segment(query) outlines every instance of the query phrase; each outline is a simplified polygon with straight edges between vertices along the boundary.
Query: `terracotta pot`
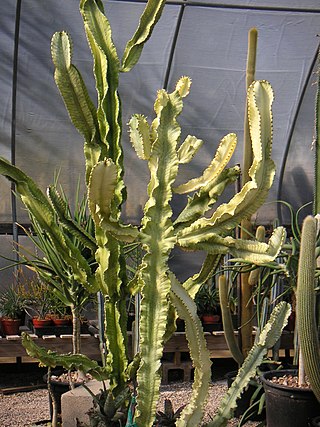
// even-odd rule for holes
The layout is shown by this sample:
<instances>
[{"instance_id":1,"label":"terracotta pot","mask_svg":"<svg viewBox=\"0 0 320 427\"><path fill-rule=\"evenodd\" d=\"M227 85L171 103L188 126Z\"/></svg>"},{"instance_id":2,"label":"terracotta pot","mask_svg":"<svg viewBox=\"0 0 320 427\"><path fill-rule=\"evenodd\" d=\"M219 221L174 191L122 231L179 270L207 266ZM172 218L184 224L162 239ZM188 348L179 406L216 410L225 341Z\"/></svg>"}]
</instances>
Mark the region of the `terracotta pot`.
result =
<instances>
[{"instance_id":1,"label":"terracotta pot","mask_svg":"<svg viewBox=\"0 0 320 427\"><path fill-rule=\"evenodd\" d=\"M3 333L6 335L18 335L19 333L19 328L21 325L21 319L16 319L2 318L1 322L2 326Z\"/></svg>"},{"instance_id":2,"label":"terracotta pot","mask_svg":"<svg viewBox=\"0 0 320 427\"><path fill-rule=\"evenodd\" d=\"M54 325L57 326L66 326L70 324L70 320L69 319L61 318L63 319L59 318L53 318L52 320Z\"/></svg>"},{"instance_id":3,"label":"terracotta pot","mask_svg":"<svg viewBox=\"0 0 320 427\"><path fill-rule=\"evenodd\" d=\"M41 328L45 328L52 325L52 320L50 319L41 319L33 318L32 321L34 327L38 329Z\"/></svg>"},{"instance_id":4,"label":"terracotta pot","mask_svg":"<svg viewBox=\"0 0 320 427\"><path fill-rule=\"evenodd\" d=\"M218 315L213 315L210 314L206 315L202 315L202 321L204 324L208 324L219 323L220 319L220 316Z\"/></svg>"},{"instance_id":5,"label":"terracotta pot","mask_svg":"<svg viewBox=\"0 0 320 427\"><path fill-rule=\"evenodd\" d=\"M211 332L215 331L222 330L222 325L220 322L220 315L214 315L210 314L212 315L202 315L201 319L204 331L207 332Z\"/></svg>"}]
</instances>

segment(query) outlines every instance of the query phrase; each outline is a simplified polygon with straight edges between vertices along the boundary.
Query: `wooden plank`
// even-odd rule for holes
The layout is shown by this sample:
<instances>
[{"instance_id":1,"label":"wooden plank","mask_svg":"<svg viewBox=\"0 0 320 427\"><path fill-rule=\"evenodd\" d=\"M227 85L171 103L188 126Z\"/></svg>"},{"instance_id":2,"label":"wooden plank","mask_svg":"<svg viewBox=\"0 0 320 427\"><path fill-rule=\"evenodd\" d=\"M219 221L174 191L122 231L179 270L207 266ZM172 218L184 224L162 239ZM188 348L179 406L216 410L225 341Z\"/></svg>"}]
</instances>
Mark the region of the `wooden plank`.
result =
<instances>
[{"instance_id":1,"label":"wooden plank","mask_svg":"<svg viewBox=\"0 0 320 427\"><path fill-rule=\"evenodd\" d=\"M21 337L16 337L13 339L8 339L2 338L0 341L0 363L13 363L5 360L11 360L18 357L23 357L22 361L26 361L28 357L24 348L21 343ZM231 357L225 339L223 331L209 333L208 331L205 335L211 358L222 358ZM39 346L61 353L68 353L72 351L72 337L69 335L61 337L49 336L41 338L33 336ZM97 336L92 336L87 334L81 337L81 352L94 360L101 360L99 344L99 340ZM173 352L189 352L188 344L186 338L185 333L181 332L176 332L166 344L164 349L164 353ZM293 333L284 332L282 336L280 346L281 350L288 350L293 349ZM131 334L129 334L129 354L131 354Z\"/></svg>"}]
</instances>

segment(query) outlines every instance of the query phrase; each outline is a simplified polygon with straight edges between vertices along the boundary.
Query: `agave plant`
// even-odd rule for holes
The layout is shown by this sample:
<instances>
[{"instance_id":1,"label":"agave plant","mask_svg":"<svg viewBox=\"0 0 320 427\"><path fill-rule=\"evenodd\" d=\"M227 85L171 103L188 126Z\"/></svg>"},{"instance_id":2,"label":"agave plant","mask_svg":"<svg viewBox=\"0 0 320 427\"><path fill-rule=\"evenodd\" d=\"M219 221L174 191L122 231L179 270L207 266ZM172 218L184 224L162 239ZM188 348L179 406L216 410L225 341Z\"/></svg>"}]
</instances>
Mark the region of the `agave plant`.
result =
<instances>
[{"instance_id":1,"label":"agave plant","mask_svg":"<svg viewBox=\"0 0 320 427\"><path fill-rule=\"evenodd\" d=\"M35 216L29 211L31 223L33 227L33 232L24 228L25 233L33 243L36 249L35 253L31 253L24 248L20 246L20 254L22 259L22 263L35 271L42 281L42 286L46 288L46 292L50 292L68 308L69 306L72 314L73 332L73 353L80 353L81 349L80 333L81 329L80 319L83 308L93 297L93 293L88 290L85 286L77 281L68 262L65 258L63 252L58 251L51 238L50 232L44 230ZM58 193L56 185L49 187L48 191L49 197L49 201L52 211L52 219L57 227L61 236L68 240L88 264L93 275L96 267L94 255L96 244L92 235L93 231L93 222L87 211L86 198L78 199L79 191L77 194L74 212L72 212L62 188Z\"/></svg>"},{"instance_id":2,"label":"agave plant","mask_svg":"<svg viewBox=\"0 0 320 427\"><path fill-rule=\"evenodd\" d=\"M175 412L171 399L165 399L164 404L164 411L157 411L156 416L156 421L154 425L154 427L173 427L175 426L177 421L180 416L185 405L180 406Z\"/></svg>"}]
</instances>

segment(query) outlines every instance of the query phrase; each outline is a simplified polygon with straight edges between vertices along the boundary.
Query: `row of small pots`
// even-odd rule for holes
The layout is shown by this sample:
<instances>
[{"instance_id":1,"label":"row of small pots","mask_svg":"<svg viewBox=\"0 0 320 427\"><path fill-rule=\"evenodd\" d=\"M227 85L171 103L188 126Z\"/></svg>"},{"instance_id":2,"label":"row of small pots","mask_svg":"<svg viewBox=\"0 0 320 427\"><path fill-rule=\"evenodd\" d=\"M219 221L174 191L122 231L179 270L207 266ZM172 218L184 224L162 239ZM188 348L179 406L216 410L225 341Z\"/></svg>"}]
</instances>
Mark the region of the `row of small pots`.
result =
<instances>
[{"instance_id":1,"label":"row of small pots","mask_svg":"<svg viewBox=\"0 0 320 427\"><path fill-rule=\"evenodd\" d=\"M19 335L19 329L22 323L22 319L1 318L1 328L5 336L6 335ZM33 318L32 321L34 328L42 328L50 326L66 326L71 324L70 319L60 319L56 318L48 319L39 319Z\"/></svg>"}]
</instances>

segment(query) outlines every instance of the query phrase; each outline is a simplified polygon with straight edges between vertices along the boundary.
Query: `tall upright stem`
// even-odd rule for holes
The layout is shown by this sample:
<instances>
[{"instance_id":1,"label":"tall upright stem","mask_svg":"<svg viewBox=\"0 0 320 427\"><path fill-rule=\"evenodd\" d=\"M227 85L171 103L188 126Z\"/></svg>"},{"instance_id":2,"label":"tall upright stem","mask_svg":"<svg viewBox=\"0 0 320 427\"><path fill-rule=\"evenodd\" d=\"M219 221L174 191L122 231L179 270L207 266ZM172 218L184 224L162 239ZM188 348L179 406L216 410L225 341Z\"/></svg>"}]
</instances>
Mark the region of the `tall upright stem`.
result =
<instances>
[{"instance_id":1,"label":"tall upright stem","mask_svg":"<svg viewBox=\"0 0 320 427\"><path fill-rule=\"evenodd\" d=\"M240 328L242 352L245 357L246 357L252 346L252 315L253 309L251 299L251 288L248 283L249 273L242 273L241 276L241 330ZM249 128L247 103L245 109L244 132L243 168L242 171L242 186L250 180L249 171L253 157ZM246 91L254 80L255 74L256 55L257 45L257 28L253 28L249 30L248 39L248 49L246 73ZM243 220L241 223L241 231L240 236L243 240L249 238L249 237L246 231L252 232L252 226L250 220Z\"/></svg>"},{"instance_id":2,"label":"tall upright stem","mask_svg":"<svg viewBox=\"0 0 320 427\"><path fill-rule=\"evenodd\" d=\"M315 147L315 160L314 169L315 167L314 174L314 201L313 210L314 215L320 213L320 165L319 166L320 158L320 50L318 56L317 81L317 88L315 108L315 143L314 141Z\"/></svg>"},{"instance_id":3,"label":"tall upright stem","mask_svg":"<svg viewBox=\"0 0 320 427\"><path fill-rule=\"evenodd\" d=\"M73 305L72 305L71 309L72 315L73 330L72 339L72 344L73 354L78 354L80 353L81 345L81 340L80 336L81 330L80 316L80 312L79 308Z\"/></svg>"}]
</instances>

